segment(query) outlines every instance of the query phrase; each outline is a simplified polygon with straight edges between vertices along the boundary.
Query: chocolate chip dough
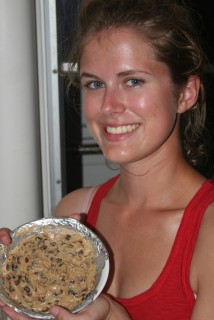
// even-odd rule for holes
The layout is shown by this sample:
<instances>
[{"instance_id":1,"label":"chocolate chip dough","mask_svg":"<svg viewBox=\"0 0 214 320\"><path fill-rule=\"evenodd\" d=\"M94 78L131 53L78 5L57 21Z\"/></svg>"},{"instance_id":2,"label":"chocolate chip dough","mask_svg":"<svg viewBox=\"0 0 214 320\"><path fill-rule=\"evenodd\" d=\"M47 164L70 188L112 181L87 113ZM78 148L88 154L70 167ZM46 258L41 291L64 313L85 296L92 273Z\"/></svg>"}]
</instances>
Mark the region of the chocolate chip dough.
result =
<instances>
[{"instance_id":1,"label":"chocolate chip dough","mask_svg":"<svg viewBox=\"0 0 214 320\"><path fill-rule=\"evenodd\" d=\"M93 253L92 244L76 231L67 231L58 229L58 233L53 235L45 226L44 231L38 235L31 235L24 240L10 252L3 264L2 273L1 277L3 282L4 287L10 299L14 301L18 306L30 311L47 314L52 305L59 305L71 310L77 306L89 295L96 285L96 264L93 258Z\"/></svg>"}]
</instances>

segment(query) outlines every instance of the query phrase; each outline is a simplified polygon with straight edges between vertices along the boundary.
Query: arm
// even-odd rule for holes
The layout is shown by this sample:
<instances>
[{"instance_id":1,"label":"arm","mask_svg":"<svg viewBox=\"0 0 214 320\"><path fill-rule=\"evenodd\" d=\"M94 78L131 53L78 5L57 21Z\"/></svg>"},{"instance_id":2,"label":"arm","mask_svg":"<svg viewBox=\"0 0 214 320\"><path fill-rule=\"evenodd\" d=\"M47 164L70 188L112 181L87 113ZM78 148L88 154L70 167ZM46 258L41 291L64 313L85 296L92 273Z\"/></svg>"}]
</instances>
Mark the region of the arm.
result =
<instances>
[{"instance_id":1,"label":"arm","mask_svg":"<svg viewBox=\"0 0 214 320\"><path fill-rule=\"evenodd\" d=\"M74 191L63 197L56 207L54 215L57 216L69 216L74 213L81 213L82 205L86 195L89 188L82 188Z\"/></svg>"},{"instance_id":2,"label":"arm","mask_svg":"<svg viewBox=\"0 0 214 320\"><path fill-rule=\"evenodd\" d=\"M192 277L192 281L195 285L197 297L191 320L210 320L214 319L214 204L211 204L204 216L200 229L198 236L194 253L192 261L191 272Z\"/></svg>"}]
</instances>

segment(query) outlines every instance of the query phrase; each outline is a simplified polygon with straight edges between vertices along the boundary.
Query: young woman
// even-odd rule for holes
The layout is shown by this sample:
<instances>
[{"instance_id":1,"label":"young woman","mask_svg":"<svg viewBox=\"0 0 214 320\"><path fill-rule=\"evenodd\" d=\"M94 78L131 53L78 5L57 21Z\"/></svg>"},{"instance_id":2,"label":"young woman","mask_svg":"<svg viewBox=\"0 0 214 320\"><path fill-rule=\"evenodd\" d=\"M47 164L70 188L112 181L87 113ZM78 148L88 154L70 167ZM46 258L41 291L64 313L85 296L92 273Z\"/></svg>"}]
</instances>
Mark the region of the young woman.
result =
<instances>
[{"instance_id":1,"label":"young woman","mask_svg":"<svg viewBox=\"0 0 214 320\"><path fill-rule=\"evenodd\" d=\"M77 38L71 56L71 62L78 67L78 78L74 77L74 73L70 73L70 84L80 83L81 88L83 109L89 130L98 143L108 161L116 163L120 166L120 174L95 189L83 188L67 195L56 208L56 215L60 216L68 215L80 219L78 213L87 212L87 224L99 234L108 246L111 258L111 268L109 280L103 294L87 308L74 315L59 307L54 307L50 310L57 319L72 320L106 319L163 320L212 320L214 316L214 221L214 183L203 174L208 157L205 135L205 102L202 78L204 55L199 43L196 30L187 10L174 1L157 0L83 0L80 10ZM13 319L24 319L2 303L3 310ZM0 233L1 242L5 243L9 241L7 229L2 229ZM87 199L87 205L83 210L82 205Z\"/></svg>"}]
</instances>

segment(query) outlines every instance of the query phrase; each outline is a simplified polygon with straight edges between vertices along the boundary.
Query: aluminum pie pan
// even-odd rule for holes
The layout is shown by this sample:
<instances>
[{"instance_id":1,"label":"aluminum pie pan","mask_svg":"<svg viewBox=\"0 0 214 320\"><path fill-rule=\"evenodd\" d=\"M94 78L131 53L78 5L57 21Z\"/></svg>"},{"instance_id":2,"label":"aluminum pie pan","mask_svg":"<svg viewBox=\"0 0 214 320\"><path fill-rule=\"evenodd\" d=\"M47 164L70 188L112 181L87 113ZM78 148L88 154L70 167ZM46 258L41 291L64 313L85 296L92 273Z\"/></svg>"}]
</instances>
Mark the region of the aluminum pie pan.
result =
<instances>
[{"instance_id":1,"label":"aluminum pie pan","mask_svg":"<svg viewBox=\"0 0 214 320\"><path fill-rule=\"evenodd\" d=\"M4 288L3 282L1 277L2 271L2 266L10 252L12 250L28 237L34 235L38 235L42 233L45 226L48 226L49 229L54 232L55 228L61 227L64 228L73 234L74 231L79 233L87 240L89 240L92 245L93 249L93 254L96 264L96 285L94 290L88 295L86 299L77 306L69 311L73 313L78 312L95 300L102 291L107 281L109 273L109 255L107 250L101 239L90 229L83 224L76 220L71 218L65 217L56 217L54 218L44 218L26 223L11 231L11 236L12 240L11 244L7 246L0 244L0 299L6 304L12 308L18 313L25 316L33 318L42 319L55 319L52 315L48 313L39 313L28 310L24 308L17 304L9 298Z\"/></svg>"}]
</instances>

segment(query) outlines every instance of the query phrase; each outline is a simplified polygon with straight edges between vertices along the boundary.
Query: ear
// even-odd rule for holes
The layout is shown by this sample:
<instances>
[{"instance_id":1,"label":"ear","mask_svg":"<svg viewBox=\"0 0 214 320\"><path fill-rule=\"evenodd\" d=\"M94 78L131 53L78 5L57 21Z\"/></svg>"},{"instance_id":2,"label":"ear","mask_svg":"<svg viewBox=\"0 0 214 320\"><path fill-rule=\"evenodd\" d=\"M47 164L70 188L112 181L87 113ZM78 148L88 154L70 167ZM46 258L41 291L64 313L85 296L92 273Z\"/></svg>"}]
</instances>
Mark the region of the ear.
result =
<instances>
[{"instance_id":1,"label":"ear","mask_svg":"<svg viewBox=\"0 0 214 320\"><path fill-rule=\"evenodd\" d=\"M179 98L178 103L177 113L183 113L188 110L192 108L197 102L199 92L201 83L199 77L196 75L191 75L188 79L186 84L182 87Z\"/></svg>"}]
</instances>

